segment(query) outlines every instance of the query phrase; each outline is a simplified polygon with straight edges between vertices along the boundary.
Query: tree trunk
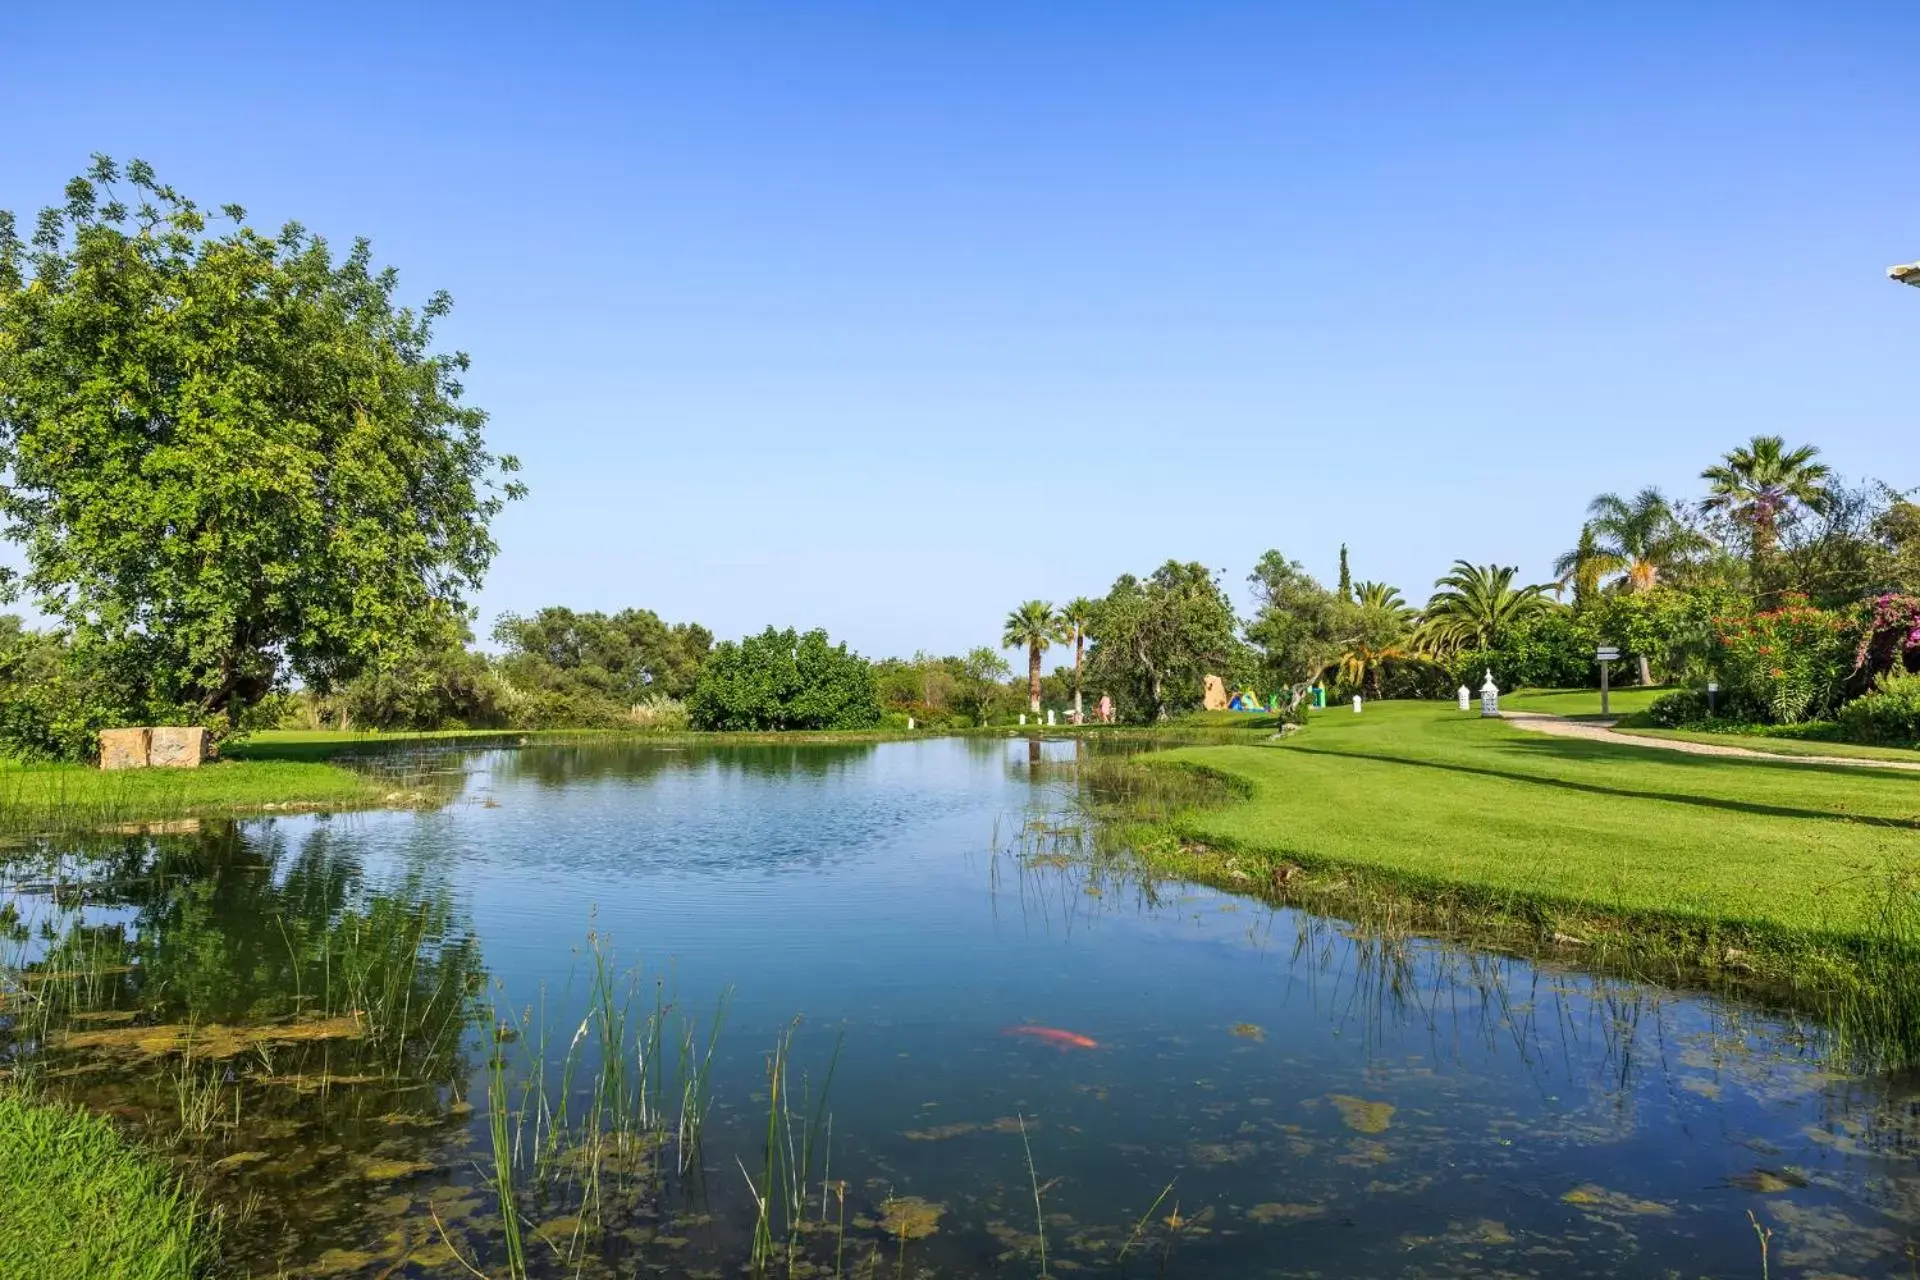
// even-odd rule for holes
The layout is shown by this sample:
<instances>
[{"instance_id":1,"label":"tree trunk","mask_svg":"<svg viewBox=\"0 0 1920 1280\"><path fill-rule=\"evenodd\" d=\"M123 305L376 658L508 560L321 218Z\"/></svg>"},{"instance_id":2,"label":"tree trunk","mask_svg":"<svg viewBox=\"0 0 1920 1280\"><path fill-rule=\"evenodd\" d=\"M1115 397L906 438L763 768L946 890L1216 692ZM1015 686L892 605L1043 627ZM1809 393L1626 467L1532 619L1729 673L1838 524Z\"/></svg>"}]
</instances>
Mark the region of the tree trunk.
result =
<instances>
[{"instance_id":1,"label":"tree trunk","mask_svg":"<svg viewBox=\"0 0 1920 1280\"><path fill-rule=\"evenodd\" d=\"M1639 678L1641 686L1651 686L1653 682L1649 659L1645 653L1641 653L1637 655L1639 671Z\"/></svg>"},{"instance_id":2,"label":"tree trunk","mask_svg":"<svg viewBox=\"0 0 1920 1280\"><path fill-rule=\"evenodd\" d=\"M1084 637L1076 632L1075 639L1074 694L1074 719L1076 724L1084 723L1082 700L1082 662Z\"/></svg>"},{"instance_id":3,"label":"tree trunk","mask_svg":"<svg viewBox=\"0 0 1920 1280\"><path fill-rule=\"evenodd\" d=\"M1038 643L1029 643L1029 681L1030 711L1037 715L1041 709L1041 650Z\"/></svg>"},{"instance_id":4,"label":"tree trunk","mask_svg":"<svg viewBox=\"0 0 1920 1280\"><path fill-rule=\"evenodd\" d=\"M1166 713L1162 693L1162 680L1159 672L1155 669L1150 671L1150 680L1151 694L1154 710L1154 717L1156 721L1165 719Z\"/></svg>"}]
</instances>

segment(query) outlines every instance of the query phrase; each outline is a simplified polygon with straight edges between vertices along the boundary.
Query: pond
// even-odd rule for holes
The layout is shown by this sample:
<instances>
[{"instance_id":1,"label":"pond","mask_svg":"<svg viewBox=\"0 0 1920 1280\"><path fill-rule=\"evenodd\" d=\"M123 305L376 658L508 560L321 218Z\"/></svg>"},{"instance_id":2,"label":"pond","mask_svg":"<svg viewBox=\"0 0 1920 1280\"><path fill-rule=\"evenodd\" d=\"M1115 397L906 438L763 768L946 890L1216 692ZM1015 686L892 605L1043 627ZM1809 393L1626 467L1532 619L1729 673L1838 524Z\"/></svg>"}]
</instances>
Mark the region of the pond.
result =
<instances>
[{"instance_id":1,"label":"pond","mask_svg":"<svg viewBox=\"0 0 1920 1280\"><path fill-rule=\"evenodd\" d=\"M141 1127L194 1169L220 1208L228 1250L254 1274L388 1277L442 1275L1174 1276L1755 1275L1910 1276L1920 1225L1920 1090L1909 1080L1847 1070L1817 1031L1780 1012L1416 938L1392 937L1197 887L1147 883L1077 851L1072 742L950 739L829 747L584 746L477 752L441 763L466 772L458 801L429 812L303 815L26 843L0 864L11 987L0 1010L13 1069Z\"/></svg>"}]
</instances>

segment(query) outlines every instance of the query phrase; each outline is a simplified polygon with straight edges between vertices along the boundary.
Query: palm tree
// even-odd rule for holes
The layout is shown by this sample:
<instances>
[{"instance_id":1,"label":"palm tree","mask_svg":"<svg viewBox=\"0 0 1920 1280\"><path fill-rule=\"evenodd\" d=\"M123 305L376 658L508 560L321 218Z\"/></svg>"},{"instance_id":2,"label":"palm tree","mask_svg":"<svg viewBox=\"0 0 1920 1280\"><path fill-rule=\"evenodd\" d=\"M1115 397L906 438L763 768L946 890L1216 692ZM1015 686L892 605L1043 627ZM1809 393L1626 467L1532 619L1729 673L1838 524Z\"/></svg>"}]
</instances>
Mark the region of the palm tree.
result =
<instances>
[{"instance_id":1,"label":"palm tree","mask_svg":"<svg viewBox=\"0 0 1920 1280\"><path fill-rule=\"evenodd\" d=\"M1590 525L1605 573L1623 572L1622 585L1635 594L1654 588L1661 572L1672 568L1686 556L1704 545L1704 539L1682 522L1673 504L1655 487L1647 487L1628 501L1611 492L1597 496L1589 506Z\"/></svg>"},{"instance_id":2,"label":"palm tree","mask_svg":"<svg viewBox=\"0 0 1920 1280\"><path fill-rule=\"evenodd\" d=\"M1582 524L1580 536L1576 546L1556 559L1552 568L1557 577L1556 589L1572 586L1576 606L1584 603L1597 593L1602 578L1623 568L1617 557L1604 550L1597 539L1593 522Z\"/></svg>"},{"instance_id":3,"label":"palm tree","mask_svg":"<svg viewBox=\"0 0 1920 1280\"><path fill-rule=\"evenodd\" d=\"M1057 634L1062 643L1072 645L1074 651L1073 714L1075 723L1083 723L1082 690L1083 655L1087 632L1097 606L1096 602L1084 597L1077 597L1059 608L1055 616Z\"/></svg>"},{"instance_id":4,"label":"palm tree","mask_svg":"<svg viewBox=\"0 0 1920 1280\"><path fill-rule=\"evenodd\" d=\"M1516 567L1489 565L1480 567L1458 559L1448 574L1437 580L1417 637L1425 648L1440 653L1468 647L1487 649L1496 647L1513 626L1555 607L1548 597L1550 585L1513 586Z\"/></svg>"},{"instance_id":5,"label":"palm tree","mask_svg":"<svg viewBox=\"0 0 1920 1280\"><path fill-rule=\"evenodd\" d=\"M1777 544L1779 520L1797 504L1818 510L1827 502L1832 471L1827 465L1815 461L1819 449L1809 445L1788 450L1780 436L1756 436L1746 445L1728 452L1721 462L1701 472L1711 489L1702 506L1709 511L1724 511L1751 527L1753 561L1757 568L1770 559Z\"/></svg>"},{"instance_id":6,"label":"palm tree","mask_svg":"<svg viewBox=\"0 0 1920 1280\"><path fill-rule=\"evenodd\" d=\"M1029 600L1008 614L1004 624L1002 643L1004 648L1027 647L1029 659L1029 690L1030 712L1037 714L1041 708L1041 656L1054 639L1054 609L1049 601Z\"/></svg>"},{"instance_id":7,"label":"palm tree","mask_svg":"<svg viewBox=\"0 0 1920 1280\"><path fill-rule=\"evenodd\" d=\"M1356 603L1364 608L1376 608L1405 621L1410 621L1416 611L1406 603L1398 589L1386 583L1363 581L1353 585L1352 596Z\"/></svg>"},{"instance_id":8,"label":"palm tree","mask_svg":"<svg viewBox=\"0 0 1920 1280\"><path fill-rule=\"evenodd\" d=\"M1610 492L1597 496L1589 506L1590 520L1586 528L1592 532L1596 557L1588 568L1600 570L1601 575L1616 573L1621 575L1614 585L1632 594L1653 590L1663 572L1671 569L1692 553L1705 547L1705 539L1682 521L1674 505L1655 487L1649 486L1628 500ZM1643 652L1636 655L1642 685L1653 683L1648 655Z\"/></svg>"},{"instance_id":9,"label":"palm tree","mask_svg":"<svg viewBox=\"0 0 1920 1280\"><path fill-rule=\"evenodd\" d=\"M1347 624L1339 641L1340 653L1335 665L1341 680L1350 687L1364 687L1376 698L1382 695L1381 671L1388 662L1409 657L1408 632L1414 613L1395 588L1383 583L1362 582L1353 586L1354 604L1344 612Z\"/></svg>"}]
</instances>

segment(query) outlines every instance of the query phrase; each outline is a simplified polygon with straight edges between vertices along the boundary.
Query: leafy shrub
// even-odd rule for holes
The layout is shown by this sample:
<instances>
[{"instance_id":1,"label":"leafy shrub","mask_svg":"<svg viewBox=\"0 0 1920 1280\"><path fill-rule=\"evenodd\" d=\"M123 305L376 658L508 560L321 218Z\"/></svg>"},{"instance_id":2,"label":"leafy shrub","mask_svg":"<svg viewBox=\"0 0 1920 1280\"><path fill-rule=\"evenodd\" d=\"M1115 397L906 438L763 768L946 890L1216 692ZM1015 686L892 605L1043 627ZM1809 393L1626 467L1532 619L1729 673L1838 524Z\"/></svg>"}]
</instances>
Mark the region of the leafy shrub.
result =
<instances>
[{"instance_id":1,"label":"leafy shrub","mask_svg":"<svg viewBox=\"0 0 1920 1280\"><path fill-rule=\"evenodd\" d=\"M686 705L692 722L697 728L715 730L849 729L870 728L880 724L881 710L873 667L842 644L834 647L822 629L800 635L790 628L781 632L769 626L762 634L716 646L702 668Z\"/></svg>"},{"instance_id":2,"label":"leafy shrub","mask_svg":"<svg viewBox=\"0 0 1920 1280\"><path fill-rule=\"evenodd\" d=\"M1477 691L1489 669L1502 689L1527 687L1554 688L1597 686L1598 674L1593 655L1599 639L1594 615L1556 609L1514 622L1496 647L1461 652L1452 662L1447 688L1463 683Z\"/></svg>"},{"instance_id":3,"label":"leafy shrub","mask_svg":"<svg viewBox=\"0 0 1920 1280\"><path fill-rule=\"evenodd\" d=\"M658 695L640 701L629 708L625 717L627 723L637 728L667 732L683 730L690 726L690 718L685 701Z\"/></svg>"},{"instance_id":4,"label":"leafy shrub","mask_svg":"<svg viewBox=\"0 0 1920 1280\"><path fill-rule=\"evenodd\" d=\"M1673 691L1654 700L1647 709L1646 715L1657 726L1667 728L1680 728L1697 723L1710 715L1707 696L1704 690L1690 688Z\"/></svg>"},{"instance_id":5,"label":"leafy shrub","mask_svg":"<svg viewBox=\"0 0 1920 1280\"><path fill-rule=\"evenodd\" d=\"M1882 677L1877 689L1847 704L1837 715L1840 736L1846 741L1872 745L1920 747L1920 675L1899 670Z\"/></svg>"},{"instance_id":6,"label":"leafy shrub","mask_svg":"<svg viewBox=\"0 0 1920 1280\"><path fill-rule=\"evenodd\" d=\"M0 617L0 753L20 759L86 761L98 755L98 730L140 721L127 707L103 667L97 667L79 656L63 637L26 630L17 616Z\"/></svg>"},{"instance_id":7,"label":"leafy shrub","mask_svg":"<svg viewBox=\"0 0 1920 1280\"><path fill-rule=\"evenodd\" d=\"M1791 724L1820 717L1837 707L1843 695L1843 682L1852 669L1860 621L1845 613L1814 608L1796 596L1783 606L1744 617L1719 619L1721 682L1734 700L1752 703L1772 723Z\"/></svg>"},{"instance_id":8,"label":"leafy shrub","mask_svg":"<svg viewBox=\"0 0 1920 1280\"><path fill-rule=\"evenodd\" d=\"M360 728L427 731L456 727L504 728L511 696L486 656L466 648L464 635L448 635L437 644L412 651L368 670L323 701L323 707L336 720Z\"/></svg>"},{"instance_id":9,"label":"leafy shrub","mask_svg":"<svg viewBox=\"0 0 1920 1280\"><path fill-rule=\"evenodd\" d=\"M1458 682L1453 671L1445 665L1422 657L1408 657L1388 661L1382 665L1380 673L1380 694L1387 699L1445 699L1453 696Z\"/></svg>"}]
</instances>

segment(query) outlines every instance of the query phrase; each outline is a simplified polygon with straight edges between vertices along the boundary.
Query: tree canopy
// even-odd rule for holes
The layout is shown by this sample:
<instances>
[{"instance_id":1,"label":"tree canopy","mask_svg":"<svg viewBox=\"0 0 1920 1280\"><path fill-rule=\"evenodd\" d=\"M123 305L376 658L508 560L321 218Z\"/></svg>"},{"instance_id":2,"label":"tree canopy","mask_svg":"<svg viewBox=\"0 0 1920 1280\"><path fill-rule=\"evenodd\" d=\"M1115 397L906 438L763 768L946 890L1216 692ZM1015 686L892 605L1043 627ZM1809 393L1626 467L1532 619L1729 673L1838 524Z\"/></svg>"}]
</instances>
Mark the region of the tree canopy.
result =
<instances>
[{"instance_id":1,"label":"tree canopy","mask_svg":"<svg viewBox=\"0 0 1920 1280\"><path fill-rule=\"evenodd\" d=\"M485 413L462 402L467 355L433 350L433 325L451 306L438 292L416 310L399 304L397 273L376 267L366 240L342 254L295 222L268 236L249 227L238 205L210 214L157 178L149 166L97 157L89 173L67 184L64 205L43 210L29 244L0 216L0 516L26 556L25 588L95 670L118 673L115 714L227 724L292 676L322 691L433 636L479 584L496 549L488 525L505 501L520 495L514 459L488 452Z\"/></svg>"},{"instance_id":2,"label":"tree canopy","mask_svg":"<svg viewBox=\"0 0 1920 1280\"><path fill-rule=\"evenodd\" d=\"M777 630L770 626L760 634L717 644L700 672L688 701L688 712L695 727L713 730L859 729L875 727L882 717L873 666L843 645L832 645L823 629L800 634L793 629Z\"/></svg>"},{"instance_id":3,"label":"tree canopy","mask_svg":"<svg viewBox=\"0 0 1920 1280\"><path fill-rule=\"evenodd\" d=\"M1491 565L1477 566L1461 559L1436 583L1421 629L1421 639L1430 650L1442 652L1458 649L1490 649L1498 647L1513 628L1556 607L1547 595L1548 587L1536 585L1515 586L1516 567Z\"/></svg>"},{"instance_id":4,"label":"tree canopy","mask_svg":"<svg viewBox=\"0 0 1920 1280\"><path fill-rule=\"evenodd\" d=\"M1345 632L1342 599L1322 586L1299 563L1286 558L1279 550L1264 553L1247 579L1257 608L1246 629L1248 641L1260 651L1264 672L1271 682L1295 687L1315 680L1339 657Z\"/></svg>"},{"instance_id":5,"label":"tree canopy","mask_svg":"<svg viewBox=\"0 0 1920 1280\"><path fill-rule=\"evenodd\" d=\"M1095 686L1114 695L1123 715L1132 719L1158 719L1200 703L1205 674L1232 673L1240 662L1234 613L1214 574L1203 565L1170 560L1143 580L1124 574L1099 604L1090 630L1092 678Z\"/></svg>"},{"instance_id":6,"label":"tree canopy","mask_svg":"<svg viewBox=\"0 0 1920 1280\"><path fill-rule=\"evenodd\" d=\"M651 610L631 608L614 613L581 612L558 606L544 608L529 617L508 613L497 621L492 637L504 648L499 670L525 704L521 721L536 725L596 726L619 723L631 708L652 698L686 699L712 646L711 632L696 623L667 624Z\"/></svg>"},{"instance_id":7,"label":"tree canopy","mask_svg":"<svg viewBox=\"0 0 1920 1280\"><path fill-rule=\"evenodd\" d=\"M1037 714L1041 707L1041 655L1060 634L1052 603L1038 599L1025 602L1009 613L1003 623L1002 644L1003 648L1026 648L1029 661L1029 711Z\"/></svg>"},{"instance_id":8,"label":"tree canopy","mask_svg":"<svg viewBox=\"0 0 1920 1280\"><path fill-rule=\"evenodd\" d=\"M1709 494L1702 505L1709 511L1724 511L1735 517L1747 531L1756 567L1766 564L1778 544L1781 523L1792 520L1800 507L1818 510L1828 498L1832 469L1816 460L1820 450L1810 444L1789 449L1781 436L1754 436L1748 444L1729 451L1720 462L1704 469L1700 476L1709 482Z\"/></svg>"}]
</instances>

